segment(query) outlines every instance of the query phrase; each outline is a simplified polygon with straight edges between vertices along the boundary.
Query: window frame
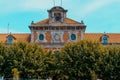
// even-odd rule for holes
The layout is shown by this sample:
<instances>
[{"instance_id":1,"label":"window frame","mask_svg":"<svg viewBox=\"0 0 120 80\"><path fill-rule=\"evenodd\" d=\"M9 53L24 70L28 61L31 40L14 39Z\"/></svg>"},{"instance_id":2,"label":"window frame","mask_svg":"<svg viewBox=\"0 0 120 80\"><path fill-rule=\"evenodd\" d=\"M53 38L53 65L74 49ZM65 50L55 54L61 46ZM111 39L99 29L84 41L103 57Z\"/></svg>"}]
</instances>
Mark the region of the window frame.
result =
<instances>
[{"instance_id":1,"label":"window frame","mask_svg":"<svg viewBox=\"0 0 120 80\"><path fill-rule=\"evenodd\" d=\"M8 36L7 41L7 43L11 44L12 42L13 44L13 40L14 40L12 36Z\"/></svg>"},{"instance_id":2,"label":"window frame","mask_svg":"<svg viewBox=\"0 0 120 80\"><path fill-rule=\"evenodd\" d=\"M44 34L39 34L39 39L40 41L44 41L45 37ZM43 37L40 37L41 36Z\"/></svg>"},{"instance_id":3,"label":"window frame","mask_svg":"<svg viewBox=\"0 0 120 80\"><path fill-rule=\"evenodd\" d=\"M55 21L57 22L61 22L61 17L62 19L61 14L62 13L54 13Z\"/></svg>"},{"instance_id":4,"label":"window frame","mask_svg":"<svg viewBox=\"0 0 120 80\"><path fill-rule=\"evenodd\" d=\"M103 37L102 35L102 42L103 44L107 44L108 42L108 36L104 35Z\"/></svg>"},{"instance_id":5,"label":"window frame","mask_svg":"<svg viewBox=\"0 0 120 80\"><path fill-rule=\"evenodd\" d=\"M73 32L70 36L71 40L74 41L78 38L77 37L75 33L74 35ZM74 39L71 37L74 36Z\"/></svg>"}]
</instances>

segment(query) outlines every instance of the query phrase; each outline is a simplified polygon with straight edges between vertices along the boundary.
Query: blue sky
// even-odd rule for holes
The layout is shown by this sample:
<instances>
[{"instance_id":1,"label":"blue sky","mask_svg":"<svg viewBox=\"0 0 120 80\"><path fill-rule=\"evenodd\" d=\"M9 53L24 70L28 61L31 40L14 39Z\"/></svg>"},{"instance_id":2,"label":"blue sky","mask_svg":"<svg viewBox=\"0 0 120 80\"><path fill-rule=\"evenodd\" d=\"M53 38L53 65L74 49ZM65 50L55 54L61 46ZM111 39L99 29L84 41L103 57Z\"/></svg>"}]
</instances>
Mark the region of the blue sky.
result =
<instances>
[{"instance_id":1,"label":"blue sky","mask_svg":"<svg viewBox=\"0 0 120 80\"><path fill-rule=\"evenodd\" d=\"M120 33L120 0L62 0L62 7L68 10L67 17L75 20L80 22L82 19L84 22L86 26L87 24L86 32L89 33L105 33L103 32L110 33ZM37 22L44 19L48 18L48 15L47 10L51 9L54 5L53 4L53 0L0 0L0 33L6 33L10 32L15 33L30 33L30 31L28 27L30 25L31 21ZM55 0L56 6L60 6L61 4L61 0ZM9 23L9 27L8 29L8 25Z\"/></svg>"}]
</instances>

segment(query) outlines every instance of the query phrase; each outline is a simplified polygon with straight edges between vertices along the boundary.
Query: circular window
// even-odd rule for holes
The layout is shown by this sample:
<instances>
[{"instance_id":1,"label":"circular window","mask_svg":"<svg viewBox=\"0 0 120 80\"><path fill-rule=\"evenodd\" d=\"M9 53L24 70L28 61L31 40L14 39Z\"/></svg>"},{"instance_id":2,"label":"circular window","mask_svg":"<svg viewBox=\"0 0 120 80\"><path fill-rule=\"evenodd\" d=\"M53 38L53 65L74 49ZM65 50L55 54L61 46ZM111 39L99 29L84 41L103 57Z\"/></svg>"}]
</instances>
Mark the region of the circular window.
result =
<instances>
[{"instance_id":1,"label":"circular window","mask_svg":"<svg viewBox=\"0 0 120 80\"><path fill-rule=\"evenodd\" d=\"M76 35L75 34L71 34L71 40L76 40Z\"/></svg>"},{"instance_id":2,"label":"circular window","mask_svg":"<svg viewBox=\"0 0 120 80\"><path fill-rule=\"evenodd\" d=\"M39 35L39 40L44 40L44 35L42 34Z\"/></svg>"}]
</instances>

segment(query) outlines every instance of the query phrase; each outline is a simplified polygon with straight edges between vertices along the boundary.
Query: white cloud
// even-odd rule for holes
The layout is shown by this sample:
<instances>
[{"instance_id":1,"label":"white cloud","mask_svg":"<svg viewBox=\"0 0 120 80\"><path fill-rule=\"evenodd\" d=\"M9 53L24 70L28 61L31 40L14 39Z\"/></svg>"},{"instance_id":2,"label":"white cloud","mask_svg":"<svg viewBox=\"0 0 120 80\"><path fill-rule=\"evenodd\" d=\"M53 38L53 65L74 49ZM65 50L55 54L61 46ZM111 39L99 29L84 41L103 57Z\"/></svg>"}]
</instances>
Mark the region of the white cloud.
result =
<instances>
[{"instance_id":1,"label":"white cloud","mask_svg":"<svg viewBox=\"0 0 120 80\"><path fill-rule=\"evenodd\" d=\"M19 11L29 11L29 10L33 11L43 9L41 10L46 9L48 9L52 7L53 5L53 0L0 0L0 10L1 10L0 14L4 14L7 13L7 14L12 12Z\"/></svg>"},{"instance_id":2,"label":"white cloud","mask_svg":"<svg viewBox=\"0 0 120 80\"><path fill-rule=\"evenodd\" d=\"M42 9L49 9L54 6L53 0L0 0L0 10L1 10L0 14L8 13L18 11L20 10L25 11L35 11L35 10L39 11L40 9L44 10ZM120 1L118 0L91 0L91 2L87 3L83 6L81 11L81 15L85 15L90 13L104 6L113 3L111 2ZM61 3L60 1L62 0L55 0L56 4L56 5L60 5ZM66 1L69 2L69 0L64 0L63 3L64 4L65 2L67 6L71 6L71 5L66 3Z\"/></svg>"},{"instance_id":3,"label":"white cloud","mask_svg":"<svg viewBox=\"0 0 120 80\"><path fill-rule=\"evenodd\" d=\"M8 30L5 28L0 28L0 33L8 33Z\"/></svg>"},{"instance_id":4,"label":"white cloud","mask_svg":"<svg viewBox=\"0 0 120 80\"><path fill-rule=\"evenodd\" d=\"M118 1L119 2L118 0L96 0L92 1L91 3L89 3L82 7L81 13L80 14L81 16L85 16L103 7Z\"/></svg>"},{"instance_id":5,"label":"white cloud","mask_svg":"<svg viewBox=\"0 0 120 80\"><path fill-rule=\"evenodd\" d=\"M43 9L41 10L45 9L49 9L53 4L52 0L41 0L43 1L39 0L27 0L23 2L20 6L22 9L27 10L36 10Z\"/></svg>"},{"instance_id":6,"label":"white cloud","mask_svg":"<svg viewBox=\"0 0 120 80\"><path fill-rule=\"evenodd\" d=\"M0 10L0 17L2 13L2 15L11 13L19 11L36 11L45 10L49 9L54 6L54 4L53 0L0 0L0 8L1 12ZM63 4L64 5L71 6L71 5L67 3L71 2L68 0L64 0L63 2L62 0ZM61 6L59 5L61 5L61 0L55 0L55 5Z\"/></svg>"},{"instance_id":7,"label":"white cloud","mask_svg":"<svg viewBox=\"0 0 120 80\"><path fill-rule=\"evenodd\" d=\"M43 9L41 10L45 9L49 9L54 6L54 1L55 1L55 5L61 6L59 5L61 5L61 0L26 0L22 0L21 3L20 7L24 10L36 10ZM66 1L68 0L64 0L64 2Z\"/></svg>"},{"instance_id":8,"label":"white cloud","mask_svg":"<svg viewBox=\"0 0 120 80\"><path fill-rule=\"evenodd\" d=\"M9 32L13 33L17 33L19 32L12 29L9 29L9 30L6 28L1 27L0 29L0 33L11 33Z\"/></svg>"},{"instance_id":9,"label":"white cloud","mask_svg":"<svg viewBox=\"0 0 120 80\"><path fill-rule=\"evenodd\" d=\"M0 29L0 33L7 33L7 29L1 28Z\"/></svg>"}]
</instances>

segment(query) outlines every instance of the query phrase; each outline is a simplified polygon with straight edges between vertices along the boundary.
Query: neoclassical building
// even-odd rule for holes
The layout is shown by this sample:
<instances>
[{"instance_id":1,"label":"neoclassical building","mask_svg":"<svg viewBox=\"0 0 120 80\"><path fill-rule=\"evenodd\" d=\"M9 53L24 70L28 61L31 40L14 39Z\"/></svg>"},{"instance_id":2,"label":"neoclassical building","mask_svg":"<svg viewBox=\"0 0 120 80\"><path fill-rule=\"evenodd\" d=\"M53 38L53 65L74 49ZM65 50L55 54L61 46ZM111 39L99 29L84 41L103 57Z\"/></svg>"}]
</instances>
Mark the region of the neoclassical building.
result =
<instances>
[{"instance_id":1,"label":"neoclassical building","mask_svg":"<svg viewBox=\"0 0 120 80\"><path fill-rule=\"evenodd\" d=\"M116 44L120 44L120 33L85 33L86 27L86 26L83 21L81 21L79 22L74 20L67 17L67 10L59 6L55 6L46 12L48 12L48 18L44 20L36 22L32 21L29 27L29 28L31 32L30 34L11 34L13 33L7 34L0 34L0 42L1 42L5 43L10 44L14 42L17 42L22 40L33 43L36 43L43 46L45 48L59 48L63 47L65 43L70 42L75 42L79 40L88 40L97 41L103 44L110 44L108 45Z\"/></svg>"},{"instance_id":2,"label":"neoclassical building","mask_svg":"<svg viewBox=\"0 0 120 80\"><path fill-rule=\"evenodd\" d=\"M56 6L49 10L48 11L49 18L42 21L40 21L36 23L32 22L30 26L29 27L31 31L31 38L30 42L34 42L44 46L46 48L60 48L65 44L63 43L74 41L76 41L80 39L82 40L83 39L86 27L83 22L78 22L73 20L66 17L67 10L66 10L61 7Z\"/></svg>"}]
</instances>

